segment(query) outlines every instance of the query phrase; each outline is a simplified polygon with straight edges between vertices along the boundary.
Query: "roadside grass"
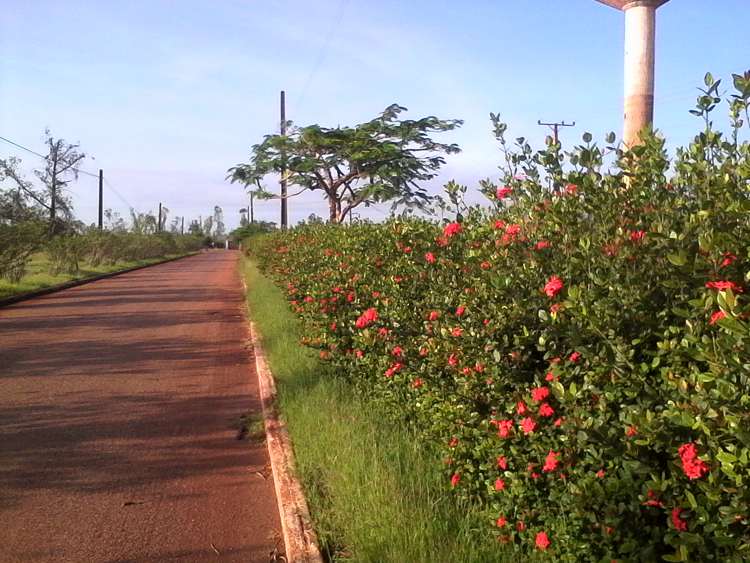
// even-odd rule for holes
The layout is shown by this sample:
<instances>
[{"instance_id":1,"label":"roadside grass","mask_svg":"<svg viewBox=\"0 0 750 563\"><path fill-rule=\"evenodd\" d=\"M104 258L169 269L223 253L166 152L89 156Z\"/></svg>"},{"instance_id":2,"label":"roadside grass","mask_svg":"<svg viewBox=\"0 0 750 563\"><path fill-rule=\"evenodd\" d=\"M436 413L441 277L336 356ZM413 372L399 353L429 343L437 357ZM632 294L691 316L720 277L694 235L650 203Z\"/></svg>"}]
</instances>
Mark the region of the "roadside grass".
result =
<instances>
[{"instance_id":1,"label":"roadside grass","mask_svg":"<svg viewBox=\"0 0 750 563\"><path fill-rule=\"evenodd\" d=\"M81 262L78 274L61 273L56 275L50 273L51 264L46 254L41 252L34 255L27 266L27 274L16 284L0 278L0 299L47 288L74 280L78 280L139 266L150 264L178 256L172 255L156 258L133 261L119 262L115 264L102 264L95 266Z\"/></svg>"},{"instance_id":2,"label":"roadside grass","mask_svg":"<svg viewBox=\"0 0 750 563\"><path fill-rule=\"evenodd\" d=\"M280 407L294 446L297 471L303 485L322 550L330 561L440 563L517 561L511 551L495 541L488 528L488 520L476 508L458 503L449 491L438 461L408 428L380 413L375 405L358 396L350 384L332 374L313 352L300 344L301 325L289 308L281 291L261 273L250 259L243 257L242 265L248 288L247 298L250 314L259 330L268 360L278 385Z\"/></svg>"}]
</instances>

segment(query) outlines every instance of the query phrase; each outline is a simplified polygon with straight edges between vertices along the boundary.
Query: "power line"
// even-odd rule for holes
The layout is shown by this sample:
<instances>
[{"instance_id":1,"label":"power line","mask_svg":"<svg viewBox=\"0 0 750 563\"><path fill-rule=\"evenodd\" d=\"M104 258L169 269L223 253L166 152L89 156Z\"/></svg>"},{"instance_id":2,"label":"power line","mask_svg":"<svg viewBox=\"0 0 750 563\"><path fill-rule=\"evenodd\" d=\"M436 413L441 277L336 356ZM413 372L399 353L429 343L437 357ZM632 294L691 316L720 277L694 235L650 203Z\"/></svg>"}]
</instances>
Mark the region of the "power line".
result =
<instances>
[{"instance_id":1,"label":"power line","mask_svg":"<svg viewBox=\"0 0 750 563\"><path fill-rule=\"evenodd\" d=\"M326 53L332 38L335 28L339 26L344 12L349 0L341 0L337 14L334 20L332 21L325 40L309 74L300 92L300 96L297 102L298 109L302 107L307 91L315 74L316 74L325 58Z\"/></svg>"}]
</instances>

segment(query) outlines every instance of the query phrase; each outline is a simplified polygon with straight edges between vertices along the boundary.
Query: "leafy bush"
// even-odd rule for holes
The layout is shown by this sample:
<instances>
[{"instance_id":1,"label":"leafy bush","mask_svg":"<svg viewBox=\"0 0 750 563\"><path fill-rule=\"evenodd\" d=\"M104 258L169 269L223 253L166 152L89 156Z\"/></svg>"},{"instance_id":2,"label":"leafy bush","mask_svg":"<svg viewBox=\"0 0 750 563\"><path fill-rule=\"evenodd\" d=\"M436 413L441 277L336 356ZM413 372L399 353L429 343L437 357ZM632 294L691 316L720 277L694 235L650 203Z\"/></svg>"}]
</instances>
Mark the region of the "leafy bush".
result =
<instances>
[{"instance_id":1,"label":"leafy bush","mask_svg":"<svg viewBox=\"0 0 750 563\"><path fill-rule=\"evenodd\" d=\"M16 283L24 276L28 262L41 245L45 231L45 226L41 223L29 221L16 225L9 225L0 223L0 277L6 279L12 283Z\"/></svg>"},{"instance_id":2,"label":"leafy bush","mask_svg":"<svg viewBox=\"0 0 750 563\"><path fill-rule=\"evenodd\" d=\"M750 302L746 294L750 273L750 145L739 138L750 100L750 75L735 76L736 93L731 102L732 132L728 137L713 129L709 115L718 102L718 84L709 74L695 113L705 118L705 129L670 161L661 138L649 134L631 151L600 147L588 136L568 154L552 141L537 153L521 138L513 149L505 139L506 126L492 116L505 157L504 182L497 188L484 181L483 190L493 198L492 210L464 207L455 183L450 194L458 220L441 226L420 218L350 226L315 226L253 239L251 249L264 269L282 284L309 331L304 341L351 378L362 392L420 430L422 437L442 452L447 486L463 497L484 503L492 533L522 554L547 553L554 560L578 561L643 560L741 561L750 557L750 425ZM614 157L610 171L603 163Z\"/></svg>"}]
</instances>

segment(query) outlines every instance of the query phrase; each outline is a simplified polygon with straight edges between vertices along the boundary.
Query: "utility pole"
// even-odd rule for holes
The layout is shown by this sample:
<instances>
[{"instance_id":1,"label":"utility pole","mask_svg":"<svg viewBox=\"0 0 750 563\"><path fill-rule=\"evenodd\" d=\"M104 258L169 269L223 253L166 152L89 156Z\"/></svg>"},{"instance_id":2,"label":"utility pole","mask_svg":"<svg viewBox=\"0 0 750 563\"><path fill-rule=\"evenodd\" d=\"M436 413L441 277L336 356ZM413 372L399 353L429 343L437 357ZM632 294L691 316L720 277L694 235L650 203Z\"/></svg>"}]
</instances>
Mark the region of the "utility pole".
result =
<instances>
[{"instance_id":1,"label":"utility pole","mask_svg":"<svg viewBox=\"0 0 750 563\"><path fill-rule=\"evenodd\" d=\"M623 140L626 146L632 146L640 142L640 134L643 129L652 125L653 120L655 61L655 30L656 10L669 0L597 0L601 3L625 12L624 79L624 113Z\"/></svg>"},{"instance_id":2,"label":"utility pole","mask_svg":"<svg viewBox=\"0 0 750 563\"><path fill-rule=\"evenodd\" d=\"M99 230L103 230L103 170L99 168L99 188L98 211L98 226Z\"/></svg>"},{"instance_id":3,"label":"utility pole","mask_svg":"<svg viewBox=\"0 0 750 563\"><path fill-rule=\"evenodd\" d=\"M559 139L558 132L559 127L575 127L575 121L569 124L564 121L560 122L553 122L549 123L538 120L538 124L541 126L549 126L553 131L555 144L557 144Z\"/></svg>"},{"instance_id":4,"label":"utility pole","mask_svg":"<svg viewBox=\"0 0 750 563\"><path fill-rule=\"evenodd\" d=\"M181 235L184 235L184 216L182 216L181 221Z\"/></svg>"},{"instance_id":5,"label":"utility pole","mask_svg":"<svg viewBox=\"0 0 750 563\"><path fill-rule=\"evenodd\" d=\"M163 203L159 202L159 209L158 218L157 229L157 233L161 233L162 209L162 204Z\"/></svg>"},{"instance_id":6,"label":"utility pole","mask_svg":"<svg viewBox=\"0 0 750 563\"><path fill-rule=\"evenodd\" d=\"M282 167L280 184L281 200L281 228L286 230L288 221L287 214L287 188L286 165L284 159L284 155L282 155ZM280 93L280 133L283 137L286 133L285 97L283 89Z\"/></svg>"}]
</instances>

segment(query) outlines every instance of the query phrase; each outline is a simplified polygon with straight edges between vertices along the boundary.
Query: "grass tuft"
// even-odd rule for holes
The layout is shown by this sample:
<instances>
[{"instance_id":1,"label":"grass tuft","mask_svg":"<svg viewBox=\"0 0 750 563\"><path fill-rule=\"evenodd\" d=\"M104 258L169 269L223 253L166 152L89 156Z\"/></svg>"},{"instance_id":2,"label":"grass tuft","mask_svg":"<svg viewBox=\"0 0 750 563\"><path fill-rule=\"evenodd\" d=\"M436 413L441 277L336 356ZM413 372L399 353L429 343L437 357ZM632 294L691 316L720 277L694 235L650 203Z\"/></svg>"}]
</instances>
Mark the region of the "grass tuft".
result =
<instances>
[{"instance_id":1,"label":"grass tuft","mask_svg":"<svg viewBox=\"0 0 750 563\"><path fill-rule=\"evenodd\" d=\"M516 561L510 552L494 540L480 511L470 506L460 505L449 492L438 461L409 429L386 417L371 403L358 396L350 384L331 373L312 351L299 344L302 329L298 320L289 309L282 293L270 280L262 275L251 260L243 258L243 269L248 288L247 298L251 316L259 329L269 364L277 381L281 411L287 424L294 447L298 475L303 485L322 550L331 561L420 563L493 562Z\"/></svg>"}]
</instances>

